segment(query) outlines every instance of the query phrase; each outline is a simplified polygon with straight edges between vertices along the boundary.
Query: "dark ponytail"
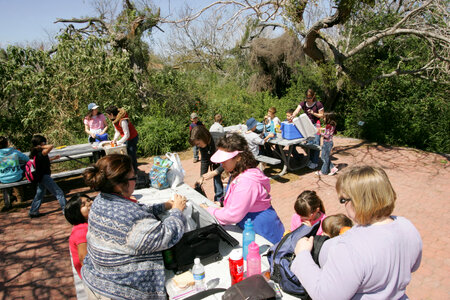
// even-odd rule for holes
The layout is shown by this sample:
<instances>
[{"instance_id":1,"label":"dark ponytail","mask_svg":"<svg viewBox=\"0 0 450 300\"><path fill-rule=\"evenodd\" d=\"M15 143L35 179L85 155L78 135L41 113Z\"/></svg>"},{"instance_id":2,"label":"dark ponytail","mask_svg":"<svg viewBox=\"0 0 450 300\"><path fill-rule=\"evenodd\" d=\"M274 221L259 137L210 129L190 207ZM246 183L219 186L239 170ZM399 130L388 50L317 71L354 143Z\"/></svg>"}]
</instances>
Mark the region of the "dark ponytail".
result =
<instances>
[{"instance_id":1,"label":"dark ponytail","mask_svg":"<svg viewBox=\"0 0 450 300\"><path fill-rule=\"evenodd\" d=\"M128 184L128 175L133 169L131 160L128 155L112 154L102 158L93 166L86 169L83 175L86 185L98 191L106 193L111 193L115 192L114 187L123 183L126 187Z\"/></svg>"}]
</instances>

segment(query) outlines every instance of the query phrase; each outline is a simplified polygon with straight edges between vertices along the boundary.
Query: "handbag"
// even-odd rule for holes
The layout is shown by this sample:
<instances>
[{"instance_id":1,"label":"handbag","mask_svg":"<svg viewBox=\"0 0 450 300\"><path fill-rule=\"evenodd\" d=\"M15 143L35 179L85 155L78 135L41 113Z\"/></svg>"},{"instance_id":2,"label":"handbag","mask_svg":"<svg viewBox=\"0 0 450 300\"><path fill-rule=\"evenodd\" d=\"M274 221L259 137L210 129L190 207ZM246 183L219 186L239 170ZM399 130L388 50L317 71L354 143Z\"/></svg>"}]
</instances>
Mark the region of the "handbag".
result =
<instances>
[{"instance_id":1,"label":"handbag","mask_svg":"<svg viewBox=\"0 0 450 300\"><path fill-rule=\"evenodd\" d=\"M167 176L168 181L171 188L174 188L183 183L185 174L185 171L182 166L181 161L178 154L176 153L167 152L165 155L169 160L173 163L169 169Z\"/></svg>"},{"instance_id":2,"label":"handbag","mask_svg":"<svg viewBox=\"0 0 450 300\"><path fill-rule=\"evenodd\" d=\"M170 248L173 261L170 267L165 267L174 271L175 273L187 271L194 263L194 259L198 257L203 261L205 259L211 259L215 261L222 259L219 249L219 244L221 240L224 241L233 247L237 246L239 242L223 229L221 225L215 223L204 227L193 230L185 233L177 244Z\"/></svg>"},{"instance_id":3,"label":"handbag","mask_svg":"<svg viewBox=\"0 0 450 300\"><path fill-rule=\"evenodd\" d=\"M167 175L168 172L170 167L172 166L173 162L168 159L164 159L160 157L154 157L154 163L149 173L149 175L151 183L151 187L158 189L164 189L170 187Z\"/></svg>"}]
</instances>

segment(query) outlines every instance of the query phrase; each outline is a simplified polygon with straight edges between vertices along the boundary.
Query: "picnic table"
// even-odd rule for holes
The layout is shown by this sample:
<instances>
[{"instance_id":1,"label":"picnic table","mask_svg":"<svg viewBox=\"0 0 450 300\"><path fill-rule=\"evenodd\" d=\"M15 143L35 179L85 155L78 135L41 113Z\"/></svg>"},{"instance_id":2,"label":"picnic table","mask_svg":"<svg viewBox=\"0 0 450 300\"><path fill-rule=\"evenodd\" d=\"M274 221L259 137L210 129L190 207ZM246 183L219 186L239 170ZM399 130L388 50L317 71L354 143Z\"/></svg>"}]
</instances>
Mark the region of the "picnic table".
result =
<instances>
[{"instance_id":1,"label":"picnic table","mask_svg":"<svg viewBox=\"0 0 450 300\"><path fill-rule=\"evenodd\" d=\"M218 223L216 219L204 209L198 206L203 203L210 205L215 205L214 203L194 190L193 188L184 183L175 188L170 188L162 190L151 188L136 190L133 194L140 203L149 204L159 203L167 201L176 193L184 196L190 201L196 204L195 209L199 211L202 218L211 222ZM231 285L231 279L229 271L229 265L228 258L233 247L221 240L219 247L220 254L222 255L222 259L205 265L205 282L215 282L218 284L213 287L224 288L229 288ZM236 225L227 225L223 228L240 243L235 248L242 247L242 230ZM260 235L256 234L255 242L260 246L260 253L262 254L267 251L272 244ZM270 270L267 258L263 256L261 258L261 268L262 272ZM170 280L174 275L173 271L166 270L166 285L169 284ZM221 293L210 296L204 299L221 299ZM288 294L283 293L283 299L298 299ZM171 300L175 295L170 295L170 290L168 290Z\"/></svg>"},{"instance_id":2,"label":"picnic table","mask_svg":"<svg viewBox=\"0 0 450 300\"><path fill-rule=\"evenodd\" d=\"M317 150L321 149L319 145L309 144L309 142L314 138L303 138L288 140L282 137L281 133L277 133L275 137L268 140L269 143L275 145L278 151L274 151L274 154L278 156L281 160L283 164L283 168L275 177L280 177L284 175L289 171L293 171L298 170L304 168L309 160L310 150L312 149ZM293 151L296 146L300 146L304 150L306 154L301 160L299 166L293 166L292 161L292 155ZM247 126L242 124L225 127L224 130L226 132L237 132L243 134L247 131ZM283 150L286 147L288 147L288 151Z\"/></svg>"},{"instance_id":3,"label":"picnic table","mask_svg":"<svg viewBox=\"0 0 450 300\"><path fill-rule=\"evenodd\" d=\"M87 144L79 144L67 146L63 148L59 149L54 148L49 154L50 158L58 155L62 156L60 158L55 160L51 161L52 164L71 160L71 161L75 161L82 165L81 168L66 171L58 173L52 173L51 178L56 179L65 178L79 175L83 173L86 168L88 164L81 161L80 158L93 157L93 161L96 162L100 156L100 152L104 149L99 146L94 146L96 145L85 143ZM9 208L11 204L10 197L10 190L14 187L23 186L31 183L25 179L20 181L11 183L0 183L0 190L2 190L5 206L7 208ZM24 154L29 155L29 152L25 152Z\"/></svg>"}]
</instances>

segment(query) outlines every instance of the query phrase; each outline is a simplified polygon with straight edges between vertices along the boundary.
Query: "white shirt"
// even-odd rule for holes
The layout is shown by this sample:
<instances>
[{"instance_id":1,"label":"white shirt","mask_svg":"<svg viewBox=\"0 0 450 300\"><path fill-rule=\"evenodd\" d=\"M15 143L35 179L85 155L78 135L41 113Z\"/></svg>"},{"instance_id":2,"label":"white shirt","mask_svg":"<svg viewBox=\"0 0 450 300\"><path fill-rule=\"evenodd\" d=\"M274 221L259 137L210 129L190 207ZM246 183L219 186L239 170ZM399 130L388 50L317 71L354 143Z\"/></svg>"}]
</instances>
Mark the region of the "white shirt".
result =
<instances>
[{"instance_id":1,"label":"white shirt","mask_svg":"<svg viewBox=\"0 0 450 300\"><path fill-rule=\"evenodd\" d=\"M247 131L244 135L244 136L247 141L249 148L249 149L253 154L255 157L259 155L259 149L258 145L264 145L264 139L262 139L259 135L252 131Z\"/></svg>"},{"instance_id":2,"label":"white shirt","mask_svg":"<svg viewBox=\"0 0 450 300\"><path fill-rule=\"evenodd\" d=\"M220 123L216 122L210 127L210 130L209 130L216 145L217 145L218 140L224 135L224 128Z\"/></svg>"}]
</instances>

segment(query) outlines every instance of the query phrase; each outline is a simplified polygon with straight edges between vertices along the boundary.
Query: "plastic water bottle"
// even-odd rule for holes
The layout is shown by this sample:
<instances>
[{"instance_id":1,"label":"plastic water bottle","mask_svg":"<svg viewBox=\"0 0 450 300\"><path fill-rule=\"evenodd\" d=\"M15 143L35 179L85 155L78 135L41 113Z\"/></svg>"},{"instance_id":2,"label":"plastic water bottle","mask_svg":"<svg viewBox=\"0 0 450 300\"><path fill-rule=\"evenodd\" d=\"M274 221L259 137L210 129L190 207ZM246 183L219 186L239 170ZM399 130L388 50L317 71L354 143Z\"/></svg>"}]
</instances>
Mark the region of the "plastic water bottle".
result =
<instances>
[{"instance_id":1,"label":"plastic water bottle","mask_svg":"<svg viewBox=\"0 0 450 300\"><path fill-rule=\"evenodd\" d=\"M251 242L249 246L248 245L247 266L247 277L261 273L261 257L259 253L259 247L255 242Z\"/></svg>"},{"instance_id":2,"label":"plastic water bottle","mask_svg":"<svg viewBox=\"0 0 450 300\"><path fill-rule=\"evenodd\" d=\"M255 241L255 233L253 227L253 223L250 218L248 218L244 225L243 238L243 257L245 261L247 258L248 251L248 247L250 244L250 243Z\"/></svg>"},{"instance_id":3,"label":"plastic water bottle","mask_svg":"<svg viewBox=\"0 0 450 300\"><path fill-rule=\"evenodd\" d=\"M200 291L205 290L205 272L204 267L201 263L199 258L195 258L194 263L194 265L192 269L193 276L194 278L195 286L194 286L197 291Z\"/></svg>"}]
</instances>

